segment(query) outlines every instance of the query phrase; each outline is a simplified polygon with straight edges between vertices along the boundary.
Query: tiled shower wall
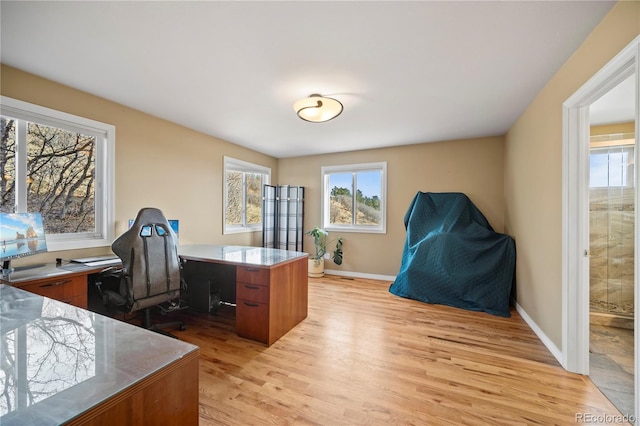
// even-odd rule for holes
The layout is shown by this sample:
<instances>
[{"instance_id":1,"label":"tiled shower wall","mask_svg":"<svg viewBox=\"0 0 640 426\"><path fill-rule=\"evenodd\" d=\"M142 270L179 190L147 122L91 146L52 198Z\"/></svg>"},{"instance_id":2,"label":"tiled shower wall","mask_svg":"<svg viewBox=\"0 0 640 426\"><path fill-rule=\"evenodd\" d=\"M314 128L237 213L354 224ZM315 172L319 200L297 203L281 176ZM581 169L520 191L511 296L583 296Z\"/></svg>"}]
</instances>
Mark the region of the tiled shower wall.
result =
<instances>
[{"instance_id":1,"label":"tiled shower wall","mask_svg":"<svg viewBox=\"0 0 640 426\"><path fill-rule=\"evenodd\" d=\"M609 187L611 188L591 188L590 193L590 304L591 312L614 314L633 317L634 309L634 203L634 188Z\"/></svg>"}]
</instances>

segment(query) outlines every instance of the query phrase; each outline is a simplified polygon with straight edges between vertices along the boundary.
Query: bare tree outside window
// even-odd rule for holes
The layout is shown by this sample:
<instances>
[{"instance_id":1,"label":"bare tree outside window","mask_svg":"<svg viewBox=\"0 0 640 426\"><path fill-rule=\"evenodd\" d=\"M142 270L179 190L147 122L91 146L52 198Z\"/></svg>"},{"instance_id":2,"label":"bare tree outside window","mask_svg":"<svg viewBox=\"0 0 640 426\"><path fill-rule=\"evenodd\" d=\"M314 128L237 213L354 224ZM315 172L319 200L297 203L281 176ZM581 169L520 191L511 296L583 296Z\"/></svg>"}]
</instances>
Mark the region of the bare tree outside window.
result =
<instances>
[{"instance_id":1,"label":"bare tree outside window","mask_svg":"<svg viewBox=\"0 0 640 426\"><path fill-rule=\"evenodd\" d=\"M224 159L225 177L224 181L225 189L224 226L224 233L249 232L260 229L262 222L262 188L264 184L268 184L270 179L270 169L243 161L225 157Z\"/></svg>"},{"instance_id":2,"label":"bare tree outside window","mask_svg":"<svg viewBox=\"0 0 640 426\"><path fill-rule=\"evenodd\" d=\"M45 230L48 234L57 234L91 232L95 232L95 161L96 137L36 123L28 122L26 126L27 132L26 190L27 198L27 212L40 212L44 218ZM2 179L0 183L1 196L0 212L13 212L16 201L16 130L17 120L3 116L0 123L1 127L0 154Z\"/></svg>"},{"instance_id":3,"label":"bare tree outside window","mask_svg":"<svg viewBox=\"0 0 640 426\"><path fill-rule=\"evenodd\" d=\"M227 225L253 225L261 223L262 209L262 175L258 174L233 171L228 171L226 175L226 182L227 200L225 220ZM242 191L246 186L246 192Z\"/></svg>"},{"instance_id":4,"label":"bare tree outside window","mask_svg":"<svg viewBox=\"0 0 640 426\"><path fill-rule=\"evenodd\" d=\"M262 219L262 174L246 173L246 179L247 191L246 195L247 199L246 205L247 211L246 218L247 224L251 225L260 224Z\"/></svg>"},{"instance_id":5,"label":"bare tree outside window","mask_svg":"<svg viewBox=\"0 0 640 426\"><path fill-rule=\"evenodd\" d=\"M9 213L13 213L15 204L15 156L16 152L15 135L15 120L0 115L0 212Z\"/></svg>"},{"instance_id":6,"label":"bare tree outside window","mask_svg":"<svg viewBox=\"0 0 640 426\"><path fill-rule=\"evenodd\" d=\"M114 239L115 159L115 126L72 114L0 95L0 213L41 213L43 217L48 249L52 251L108 246Z\"/></svg>"},{"instance_id":7,"label":"bare tree outside window","mask_svg":"<svg viewBox=\"0 0 640 426\"><path fill-rule=\"evenodd\" d=\"M226 182L227 200L225 220L227 225L242 225L242 180L243 176L242 172L230 171L226 175Z\"/></svg>"}]
</instances>

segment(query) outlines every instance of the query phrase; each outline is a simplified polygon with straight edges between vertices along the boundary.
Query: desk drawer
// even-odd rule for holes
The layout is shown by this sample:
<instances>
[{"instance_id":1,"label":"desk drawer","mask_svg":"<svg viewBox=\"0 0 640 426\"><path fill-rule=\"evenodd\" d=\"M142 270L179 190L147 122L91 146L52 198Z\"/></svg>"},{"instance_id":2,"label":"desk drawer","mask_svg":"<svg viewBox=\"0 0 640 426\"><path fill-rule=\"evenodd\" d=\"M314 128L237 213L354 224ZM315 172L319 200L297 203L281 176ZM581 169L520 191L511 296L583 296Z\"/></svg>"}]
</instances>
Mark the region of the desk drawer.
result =
<instances>
[{"instance_id":1,"label":"desk drawer","mask_svg":"<svg viewBox=\"0 0 640 426\"><path fill-rule=\"evenodd\" d=\"M236 278L237 282L240 282L252 284L261 284L265 285L269 284L269 269L265 268L251 267L239 266L237 269L237 276Z\"/></svg>"},{"instance_id":2,"label":"desk drawer","mask_svg":"<svg viewBox=\"0 0 640 426\"><path fill-rule=\"evenodd\" d=\"M85 275L72 277L57 277L33 283L17 286L21 289L43 296L84 308L87 308L87 280Z\"/></svg>"},{"instance_id":3,"label":"desk drawer","mask_svg":"<svg viewBox=\"0 0 640 426\"><path fill-rule=\"evenodd\" d=\"M248 301L263 303L269 303L269 287L264 285L260 285L247 283L243 282L238 282L237 287L236 298Z\"/></svg>"},{"instance_id":4,"label":"desk drawer","mask_svg":"<svg viewBox=\"0 0 640 426\"><path fill-rule=\"evenodd\" d=\"M238 299L236 303L236 330L239 336L264 343L268 344L269 326L269 308L267 304L243 300Z\"/></svg>"}]
</instances>

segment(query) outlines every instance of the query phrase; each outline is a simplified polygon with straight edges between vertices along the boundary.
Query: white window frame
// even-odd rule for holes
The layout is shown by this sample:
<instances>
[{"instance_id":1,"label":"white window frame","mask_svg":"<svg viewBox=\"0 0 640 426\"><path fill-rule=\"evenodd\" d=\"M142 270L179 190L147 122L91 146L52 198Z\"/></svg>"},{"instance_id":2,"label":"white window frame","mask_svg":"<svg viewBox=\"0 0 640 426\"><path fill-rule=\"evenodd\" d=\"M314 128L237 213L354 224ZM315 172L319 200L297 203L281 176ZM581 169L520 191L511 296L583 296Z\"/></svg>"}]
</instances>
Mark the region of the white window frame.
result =
<instances>
[{"instance_id":1,"label":"white window frame","mask_svg":"<svg viewBox=\"0 0 640 426\"><path fill-rule=\"evenodd\" d=\"M387 177L387 162L374 162L370 163L353 164L321 167L322 191L321 207L322 209L322 222L321 227L326 230L333 231L367 233L386 233ZM330 223L330 204L329 200L331 189L329 186L329 177L331 174L342 173L340 174L350 173L354 175L354 180L357 172L376 171L381 173L381 197L380 204L381 224L376 226L372 225L357 225L352 223L351 225L338 225ZM353 196L355 197L355 179Z\"/></svg>"},{"instance_id":2,"label":"white window frame","mask_svg":"<svg viewBox=\"0 0 640 426\"><path fill-rule=\"evenodd\" d=\"M271 168L240 160L228 156L224 156L223 185L223 234L229 234L262 231L262 217L260 223L251 225L246 224L246 194L245 173L263 174L263 184L270 184L271 174ZM243 202L242 219L243 223L239 225L227 225L226 216L228 199L227 188L227 171L243 172L243 191L242 198Z\"/></svg>"},{"instance_id":3,"label":"white window frame","mask_svg":"<svg viewBox=\"0 0 640 426\"><path fill-rule=\"evenodd\" d=\"M110 246L115 236L115 126L48 108L3 96L0 99L0 114L17 119L55 127L74 132L78 132L96 137L95 158L95 232L83 233L50 234L46 235L48 251L55 251ZM17 156L16 161L16 204L14 208L15 212L26 212L27 206L27 196L25 184L26 178L26 125L24 130L20 131L23 121L17 126L16 143Z\"/></svg>"}]
</instances>

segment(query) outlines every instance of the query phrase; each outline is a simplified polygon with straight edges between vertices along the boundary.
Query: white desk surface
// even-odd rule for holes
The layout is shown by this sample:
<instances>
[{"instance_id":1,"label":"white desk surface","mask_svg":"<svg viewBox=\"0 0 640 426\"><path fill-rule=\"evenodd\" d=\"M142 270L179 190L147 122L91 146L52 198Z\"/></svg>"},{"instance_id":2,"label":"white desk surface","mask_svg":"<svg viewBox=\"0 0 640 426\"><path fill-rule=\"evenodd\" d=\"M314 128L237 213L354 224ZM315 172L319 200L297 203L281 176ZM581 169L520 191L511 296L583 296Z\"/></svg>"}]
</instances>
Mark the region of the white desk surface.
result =
<instances>
[{"instance_id":1,"label":"white desk surface","mask_svg":"<svg viewBox=\"0 0 640 426\"><path fill-rule=\"evenodd\" d=\"M178 247L178 253L181 258L188 260L193 260L207 262L215 262L241 265L272 266L298 259L302 257L308 257L308 253L269 248L243 246L221 245L187 245Z\"/></svg>"},{"instance_id":2,"label":"white desk surface","mask_svg":"<svg viewBox=\"0 0 640 426\"><path fill-rule=\"evenodd\" d=\"M178 246L178 254L182 259L209 262L223 263L240 265L273 266L304 257L309 257L307 253L279 249L247 246L220 245L197 244ZM60 266L53 264L48 264L36 267L16 270L7 275L1 277L4 282L13 284L36 279L40 279L70 274L76 272L84 272L91 273L101 271L101 266L79 263L66 263ZM111 265L103 265L104 269Z\"/></svg>"},{"instance_id":3,"label":"white desk surface","mask_svg":"<svg viewBox=\"0 0 640 426\"><path fill-rule=\"evenodd\" d=\"M59 267L52 263L34 267L29 267L17 269L6 275L1 276L2 281L12 284L37 279L41 279L58 276L67 275L76 272L88 272L98 269L95 267L91 267L78 263L71 263L60 266Z\"/></svg>"}]
</instances>

